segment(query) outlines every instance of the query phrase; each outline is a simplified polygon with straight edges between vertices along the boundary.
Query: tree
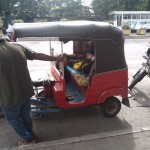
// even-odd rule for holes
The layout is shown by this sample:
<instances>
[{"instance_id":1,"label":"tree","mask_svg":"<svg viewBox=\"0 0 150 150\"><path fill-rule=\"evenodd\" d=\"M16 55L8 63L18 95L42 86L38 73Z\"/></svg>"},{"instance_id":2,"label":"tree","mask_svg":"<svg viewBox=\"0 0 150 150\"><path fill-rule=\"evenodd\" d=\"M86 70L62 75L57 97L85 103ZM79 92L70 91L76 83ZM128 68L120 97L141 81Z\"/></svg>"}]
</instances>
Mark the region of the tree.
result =
<instances>
[{"instance_id":1,"label":"tree","mask_svg":"<svg viewBox=\"0 0 150 150\"><path fill-rule=\"evenodd\" d=\"M11 14L11 12L13 12L15 8L14 7L14 6L17 2L17 0L0 0L0 14L4 16L5 15Z\"/></svg>"},{"instance_id":2,"label":"tree","mask_svg":"<svg viewBox=\"0 0 150 150\"><path fill-rule=\"evenodd\" d=\"M0 16L4 15L3 14L2 10L3 8L2 9L3 3L3 2L4 1L0 0Z\"/></svg>"},{"instance_id":3,"label":"tree","mask_svg":"<svg viewBox=\"0 0 150 150\"><path fill-rule=\"evenodd\" d=\"M94 12L95 16L99 17L101 21L108 19L108 13L111 11L116 10L118 1L114 0L93 0L92 4L92 8Z\"/></svg>"},{"instance_id":4,"label":"tree","mask_svg":"<svg viewBox=\"0 0 150 150\"><path fill-rule=\"evenodd\" d=\"M148 0L119 0L119 2L120 10L131 11L144 11L145 10L146 11L147 10Z\"/></svg>"},{"instance_id":5,"label":"tree","mask_svg":"<svg viewBox=\"0 0 150 150\"><path fill-rule=\"evenodd\" d=\"M28 22L32 21L34 17L37 17L37 15L39 3L40 0L31 0L33 1L29 0L24 1L26 0L21 0L17 3L16 7L17 13L14 15L19 16L17 17L23 19L23 20Z\"/></svg>"},{"instance_id":6,"label":"tree","mask_svg":"<svg viewBox=\"0 0 150 150\"><path fill-rule=\"evenodd\" d=\"M44 18L49 17L68 18L83 16L90 16L91 14L90 8L87 6L82 5L82 1L80 0L31 0L3 0L5 2L3 6L3 7L5 10L5 11L9 8L9 11L10 9L12 15L16 18L22 19L26 22L27 21L31 21L34 19L32 18L39 17ZM6 6L7 6L9 7L5 7ZM0 1L3 1L1 0Z\"/></svg>"},{"instance_id":7,"label":"tree","mask_svg":"<svg viewBox=\"0 0 150 150\"><path fill-rule=\"evenodd\" d=\"M147 10L150 11L150 0L148 0L148 5Z\"/></svg>"},{"instance_id":8,"label":"tree","mask_svg":"<svg viewBox=\"0 0 150 150\"><path fill-rule=\"evenodd\" d=\"M83 10L85 10L82 4L81 0L51 0L51 7L52 5L51 10L51 16L56 16L62 18L69 18L81 16L84 14L85 15Z\"/></svg>"},{"instance_id":9,"label":"tree","mask_svg":"<svg viewBox=\"0 0 150 150\"><path fill-rule=\"evenodd\" d=\"M92 8L94 12L95 15L100 17L101 20L107 20L108 18L108 13L111 11L145 11L150 10L150 0L93 0L92 4Z\"/></svg>"},{"instance_id":10,"label":"tree","mask_svg":"<svg viewBox=\"0 0 150 150\"><path fill-rule=\"evenodd\" d=\"M7 16L11 15L11 17L18 19L22 19L26 22L33 21L33 18L37 17L44 18L50 17L63 18L71 19L76 18L80 18L85 17L83 18L94 16L94 17L98 17L101 21L109 19L108 18L108 14L111 10L112 11L126 10L124 11L133 10L133 11L137 10L150 10L150 0L92 0L92 2L90 6L89 4L90 0L0 0L0 12L1 16L3 14Z\"/></svg>"}]
</instances>

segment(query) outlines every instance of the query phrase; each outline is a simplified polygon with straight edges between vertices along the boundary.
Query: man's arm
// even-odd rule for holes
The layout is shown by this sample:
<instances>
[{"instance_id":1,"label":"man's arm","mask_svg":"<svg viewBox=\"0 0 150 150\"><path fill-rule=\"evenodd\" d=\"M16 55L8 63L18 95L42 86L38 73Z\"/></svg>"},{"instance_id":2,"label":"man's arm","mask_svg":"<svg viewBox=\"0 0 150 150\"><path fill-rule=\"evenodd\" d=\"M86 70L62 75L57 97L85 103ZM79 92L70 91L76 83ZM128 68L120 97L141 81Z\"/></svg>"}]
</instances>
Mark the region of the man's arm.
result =
<instances>
[{"instance_id":1,"label":"man's arm","mask_svg":"<svg viewBox=\"0 0 150 150\"><path fill-rule=\"evenodd\" d=\"M55 57L57 56L50 56L46 54L40 53L35 53L34 59L37 60L50 61L56 61L60 62L64 61L64 57L60 56Z\"/></svg>"},{"instance_id":2,"label":"man's arm","mask_svg":"<svg viewBox=\"0 0 150 150\"><path fill-rule=\"evenodd\" d=\"M42 53L39 53L35 52L28 48L24 46L20 45L22 47L27 59L30 60L34 60L32 59L36 60L51 61L56 61L60 62L64 61L64 57L60 56L50 56L46 54Z\"/></svg>"}]
</instances>

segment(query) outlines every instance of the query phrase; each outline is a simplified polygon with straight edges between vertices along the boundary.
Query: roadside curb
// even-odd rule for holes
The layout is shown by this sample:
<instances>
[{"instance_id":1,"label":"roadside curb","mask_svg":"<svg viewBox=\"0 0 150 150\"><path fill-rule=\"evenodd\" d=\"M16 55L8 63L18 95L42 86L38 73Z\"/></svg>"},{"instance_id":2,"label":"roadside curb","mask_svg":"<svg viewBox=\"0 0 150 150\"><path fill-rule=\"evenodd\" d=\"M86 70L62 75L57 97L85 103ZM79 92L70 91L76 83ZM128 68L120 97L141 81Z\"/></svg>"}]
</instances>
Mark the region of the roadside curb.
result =
<instances>
[{"instance_id":1,"label":"roadside curb","mask_svg":"<svg viewBox=\"0 0 150 150\"><path fill-rule=\"evenodd\" d=\"M86 142L93 140L102 139L110 137L110 138L113 137L117 136L133 134L140 133L142 134L146 132L146 131L150 131L150 127L145 127L141 128L137 127L134 127L134 128L122 130L115 131L109 132L100 133L96 134L82 136L80 137L76 137L63 139L51 141L39 143L30 145L26 145L18 147L8 148L2 149L5 150L29 150L40 149L38 148L43 149L47 148L49 149L53 147L54 146L58 146L56 145L62 146L68 144L79 143L87 141Z\"/></svg>"}]
</instances>

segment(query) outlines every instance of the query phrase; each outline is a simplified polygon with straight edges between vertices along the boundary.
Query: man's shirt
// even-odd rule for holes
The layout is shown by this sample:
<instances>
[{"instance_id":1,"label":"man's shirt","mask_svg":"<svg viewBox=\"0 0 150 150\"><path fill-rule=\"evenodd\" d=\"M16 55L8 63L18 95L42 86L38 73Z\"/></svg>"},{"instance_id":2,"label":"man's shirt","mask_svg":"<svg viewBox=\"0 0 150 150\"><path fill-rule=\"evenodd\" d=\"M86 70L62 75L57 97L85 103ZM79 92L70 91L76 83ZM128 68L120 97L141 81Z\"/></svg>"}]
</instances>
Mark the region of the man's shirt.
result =
<instances>
[{"instance_id":1,"label":"man's shirt","mask_svg":"<svg viewBox=\"0 0 150 150\"><path fill-rule=\"evenodd\" d=\"M0 42L0 100L5 107L10 107L14 105L19 105L25 102L25 100L30 98L30 97L34 95L34 92L31 80L27 66L27 59L32 60L34 59L35 53L32 51L18 44L17 44L4 41L2 42Z\"/></svg>"}]
</instances>

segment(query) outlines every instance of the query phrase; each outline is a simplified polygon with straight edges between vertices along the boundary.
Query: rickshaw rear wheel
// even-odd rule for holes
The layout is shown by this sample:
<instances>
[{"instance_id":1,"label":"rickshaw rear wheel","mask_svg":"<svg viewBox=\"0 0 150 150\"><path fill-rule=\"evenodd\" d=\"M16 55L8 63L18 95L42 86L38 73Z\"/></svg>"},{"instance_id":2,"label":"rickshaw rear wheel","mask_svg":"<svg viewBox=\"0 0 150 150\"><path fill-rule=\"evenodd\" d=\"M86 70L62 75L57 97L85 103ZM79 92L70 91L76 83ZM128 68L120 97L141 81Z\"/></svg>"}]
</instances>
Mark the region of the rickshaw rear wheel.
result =
<instances>
[{"instance_id":1,"label":"rickshaw rear wheel","mask_svg":"<svg viewBox=\"0 0 150 150\"><path fill-rule=\"evenodd\" d=\"M111 97L107 99L104 103L99 106L101 106L101 110L103 114L107 117L112 117L116 116L119 112L121 108L121 103L119 99L115 97Z\"/></svg>"}]
</instances>

